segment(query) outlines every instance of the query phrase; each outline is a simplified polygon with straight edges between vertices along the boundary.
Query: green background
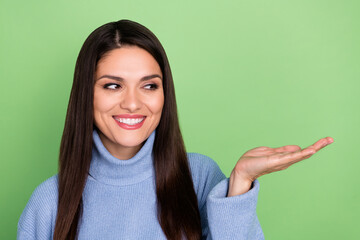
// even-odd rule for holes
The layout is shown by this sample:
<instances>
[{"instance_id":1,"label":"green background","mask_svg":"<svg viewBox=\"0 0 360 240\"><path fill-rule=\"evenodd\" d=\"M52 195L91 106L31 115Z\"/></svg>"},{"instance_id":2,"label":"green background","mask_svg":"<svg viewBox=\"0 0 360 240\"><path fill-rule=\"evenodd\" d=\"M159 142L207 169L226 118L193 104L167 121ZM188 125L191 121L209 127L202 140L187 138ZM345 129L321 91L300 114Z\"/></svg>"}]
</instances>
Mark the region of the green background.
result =
<instances>
[{"instance_id":1,"label":"green background","mask_svg":"<svg viewBox=\"0 0 360 240\"><path fill-rule=\"evenodd\" d=\"M15 239L18 219L35 187L57 172L57 158L76 58L84 40L94 29L105 23L125 18L137 21L152 30L164 45L173 71L181 127L188 152L198 152L212 157L228 177L240 156L248 150L260 146L278 147L291 144L306 147L323 137L332 136L335 142L308 159L296 164L285 170L260 177L260 189L257 208L257 213L266 239L359 239L360 191L359 169L360 95L360 0L303 0L171 1L167 0L151 1L98 1L21 1L0 0L0 109L1 113L0 136L0 183L1 189L0 208L0 239Z\"/></svg>"}]
</instances>

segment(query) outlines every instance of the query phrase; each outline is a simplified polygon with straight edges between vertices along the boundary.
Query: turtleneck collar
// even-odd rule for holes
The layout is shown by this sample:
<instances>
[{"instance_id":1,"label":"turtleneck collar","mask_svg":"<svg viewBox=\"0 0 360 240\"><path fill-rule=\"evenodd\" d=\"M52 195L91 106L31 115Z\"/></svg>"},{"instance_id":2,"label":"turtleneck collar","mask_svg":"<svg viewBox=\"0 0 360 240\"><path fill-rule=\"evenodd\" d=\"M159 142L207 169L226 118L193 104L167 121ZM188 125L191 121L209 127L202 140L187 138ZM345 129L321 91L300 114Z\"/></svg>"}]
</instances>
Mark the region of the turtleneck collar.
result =
<instances>
[{"instance_id":1,"label":"turtleneck collar","mask_svg":"<svg viewBox=\"0 0 360 240\"><path fill-rule=\"evenodd\" d=\"M93 145L92 156L89 173L90 176L100 182L111 185L116 185L120 186L134 184L142 181L154 175L153 162L153 153L152 153L156 130L153 131L136 155L127 160L121 160L113 156L104 146L96 130L94 128L93 135Z\"/></svg>"}]
</instances>

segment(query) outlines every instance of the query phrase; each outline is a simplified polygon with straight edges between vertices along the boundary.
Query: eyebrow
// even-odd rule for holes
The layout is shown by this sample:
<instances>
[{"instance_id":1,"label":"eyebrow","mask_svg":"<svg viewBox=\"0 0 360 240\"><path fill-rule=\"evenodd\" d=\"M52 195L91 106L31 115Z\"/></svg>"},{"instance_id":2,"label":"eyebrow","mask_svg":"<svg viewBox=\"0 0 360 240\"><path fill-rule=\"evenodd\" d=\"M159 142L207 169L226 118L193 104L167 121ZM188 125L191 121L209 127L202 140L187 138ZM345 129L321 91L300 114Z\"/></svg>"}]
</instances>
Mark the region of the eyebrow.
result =
<instances>
[{"instance_id":1,"label":"eyebrow","mask_svg":"<svg viewBox=\"0 0 360 240\"><path fill-rule=\"evenodd\" d=\"M124 79L122 77L110 75L104 75L100 77L96 80L99 80L103 78L107 78L112 79L118 81L124 81ZM143 81L150 80L150 79L158 77L159 78L162 80L162 77L160 75L156 74L151 74L153 75L148 75L141 78L140 81Z\"/></svg>"}]
</instances>

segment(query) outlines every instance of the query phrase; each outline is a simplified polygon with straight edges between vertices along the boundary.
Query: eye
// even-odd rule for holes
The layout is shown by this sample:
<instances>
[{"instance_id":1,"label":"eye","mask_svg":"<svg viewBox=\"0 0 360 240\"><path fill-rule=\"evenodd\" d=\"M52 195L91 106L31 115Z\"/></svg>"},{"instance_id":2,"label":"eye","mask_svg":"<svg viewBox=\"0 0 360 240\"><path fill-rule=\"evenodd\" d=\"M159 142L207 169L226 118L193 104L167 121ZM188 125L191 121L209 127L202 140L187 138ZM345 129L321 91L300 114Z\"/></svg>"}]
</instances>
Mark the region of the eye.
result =
<instances>
[{"instance_id":1,"label":"eye","mask_svg":"<svg viewBox=\"0 0 360 240\"><path fill-rule=\"evenodd\" d=\"M159 87L158 86L157 84L147 84L146 86L145 84L145 89L150 90L155 90Z\"/></svg>"},{"instance_id":2,"label":"eye","mask_svg":"<svg viewBox=\"0 0 360 240\"><path fill-rule=\"evenodd\" d=\"M104 87L106 89L115 90L121 86L119 84L109 83L107 84L105 84Z\"/></svg>"}]
</instances>

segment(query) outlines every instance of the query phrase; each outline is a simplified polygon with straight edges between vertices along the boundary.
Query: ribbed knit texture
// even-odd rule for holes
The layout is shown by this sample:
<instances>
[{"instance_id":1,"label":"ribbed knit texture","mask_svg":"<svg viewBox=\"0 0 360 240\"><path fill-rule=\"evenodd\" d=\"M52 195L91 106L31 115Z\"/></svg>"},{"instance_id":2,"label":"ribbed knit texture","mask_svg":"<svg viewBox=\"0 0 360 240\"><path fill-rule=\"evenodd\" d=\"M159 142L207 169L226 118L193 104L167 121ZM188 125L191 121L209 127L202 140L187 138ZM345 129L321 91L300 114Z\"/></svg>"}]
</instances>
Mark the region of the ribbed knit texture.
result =
<instances>
[{"instance_id":1,"label":"ribbed knit texture","mask_svg":"<svg viewBox=\"0 0 360 240\"><path fill-rule=\"evenodd\" d=\"M79 224L79 239L119 239L134 240L154 239L158 240L166 239L158 222L156 211L156 189L152 150L156 132L154 130L136 155L129 160L120 160L111 155L103 145L95 129L93 135L94 142L93 151L89 174L83 194L84 212ZM255 180L251 189L247 192L241 195L230 197L226 197L228 189L229 179L224 175L215 161L204 155L197 153L187 153L195 189L197 196L201 219L203 239L209 240L246 239L250 240L265 239L256 214L256 206L259 187L259 181ZM45 181L36 188L26 206L19 220L18 225L17 239L52 239L54 231L57 210L58 184L58 179L56 175Z\"/></svg>"}]
</instances>

